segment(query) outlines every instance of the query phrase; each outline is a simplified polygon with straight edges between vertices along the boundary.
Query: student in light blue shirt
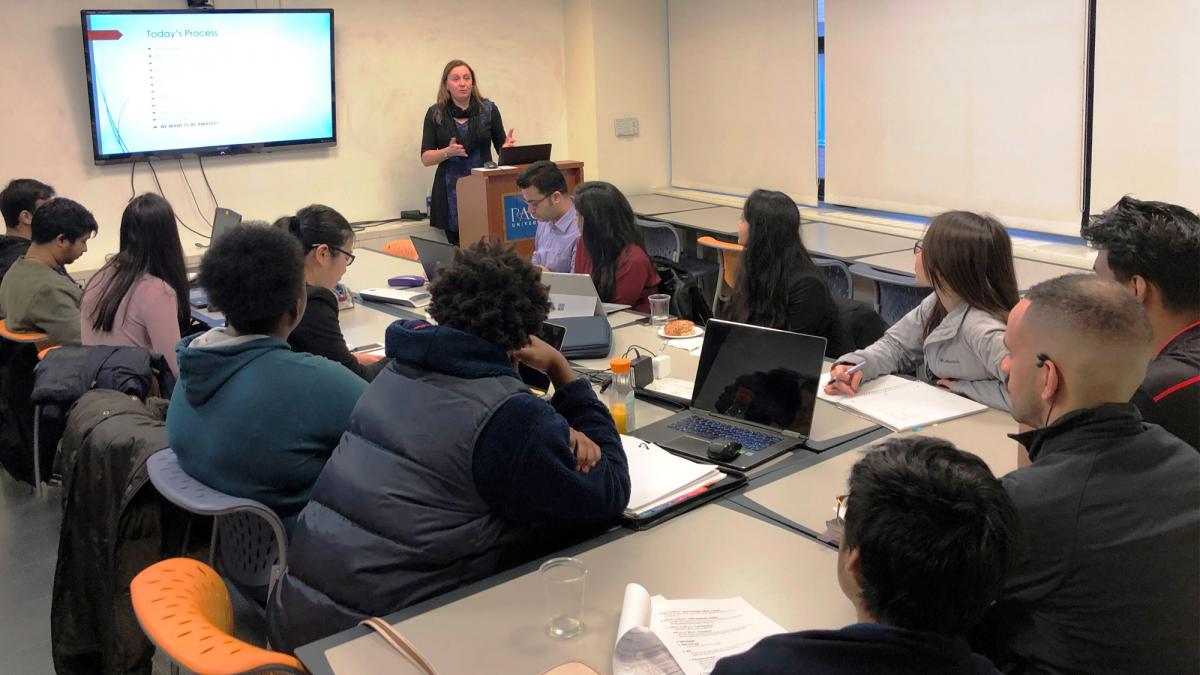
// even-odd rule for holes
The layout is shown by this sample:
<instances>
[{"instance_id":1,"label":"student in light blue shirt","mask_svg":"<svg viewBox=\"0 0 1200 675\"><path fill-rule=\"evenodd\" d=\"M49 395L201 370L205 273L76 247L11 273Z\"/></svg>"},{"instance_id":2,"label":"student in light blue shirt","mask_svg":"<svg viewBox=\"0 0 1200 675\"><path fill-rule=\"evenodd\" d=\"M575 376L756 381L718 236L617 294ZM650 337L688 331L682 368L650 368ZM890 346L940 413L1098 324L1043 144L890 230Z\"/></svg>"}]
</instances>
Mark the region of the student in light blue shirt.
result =
<instances>
[{"instance_id":1,"label":"student in light blue shirt","mask_svg":"<svg viewBox=\"0 0 1200 675\"><path fill-rule=\"evenodd\" d=\"M531 262L547 271L568 273L573 272L577 244L580 234L577 224L574 203L568 192L565 177L552 161L544 160L529 165L517 178L517 184L527 204L528 213L538 221L534 252Z\"/></svg>"}]
</instances>

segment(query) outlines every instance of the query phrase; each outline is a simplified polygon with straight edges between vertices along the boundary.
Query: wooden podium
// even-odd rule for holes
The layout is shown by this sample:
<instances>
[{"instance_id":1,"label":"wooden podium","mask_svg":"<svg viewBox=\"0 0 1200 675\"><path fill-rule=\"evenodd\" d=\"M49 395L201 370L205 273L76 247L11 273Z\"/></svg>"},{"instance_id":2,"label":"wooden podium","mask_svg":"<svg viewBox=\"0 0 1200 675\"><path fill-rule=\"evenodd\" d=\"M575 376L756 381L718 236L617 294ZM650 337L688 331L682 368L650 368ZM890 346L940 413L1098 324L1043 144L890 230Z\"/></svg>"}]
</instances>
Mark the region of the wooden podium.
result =
<instances>
[{"instance_id":1,"label":"wooden podium","mask_svg":"<svg viewBox=\"0 0 1200 675\"><path fill-rule=\"evenodd\" d=\"M457 186L457 203L460 238L460 245L468 245L487 237L514 244L519 254L527 258L533 254L537 222L526 212L526 204L516 183L517 177L528 165L523 165L508 169L473 169L471 175L459 179ZM564 175L570 193L583 179L583 163L579 161L566 160L555 162Z\"/></svg>"}]
</instances>

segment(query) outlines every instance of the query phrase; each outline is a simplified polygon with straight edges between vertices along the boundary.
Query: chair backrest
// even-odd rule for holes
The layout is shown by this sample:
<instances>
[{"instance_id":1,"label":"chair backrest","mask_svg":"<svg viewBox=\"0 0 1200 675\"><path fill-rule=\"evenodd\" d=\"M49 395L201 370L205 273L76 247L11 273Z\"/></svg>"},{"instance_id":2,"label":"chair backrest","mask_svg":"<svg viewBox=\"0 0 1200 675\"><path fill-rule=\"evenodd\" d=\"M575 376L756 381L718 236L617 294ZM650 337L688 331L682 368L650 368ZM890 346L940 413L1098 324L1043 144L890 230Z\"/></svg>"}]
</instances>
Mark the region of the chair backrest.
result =
<instances>
[{"instance_id":1,"label":"chair backrest","mask_svg":"<svg viewBox=\"0 0 1200 675\"><path fill-rule=\"evenodd\" d=\"M48 341L49 336L46 332L28 331L13 331L8 328L5 320L0 319L0 338L17 343L36 343Z\"/></svg>"},{"instance_id":2,"label":"chair backrest","mask_svg":"<svg viewBox=\"0 0 1200 675\"><path fill-rule=\"evenodd\" d=\"M841 260L813 256L813 260L824 272L831 292L847 299L852 298L851 279L849 266Z\"/></svg>"},{"instance_id":3,"label":"chair backrest","mask_svg":"<svg viewBox=\"0 0 1200 675\"><path fill-rule=\"evenodd\" d=\"M143 630L153 643L174 661L188 670L199 673L258 673L262 672L307 673L299 661L290 655L263 649L233 637L233 613L229 595L222 580L212 568L197 560L186 558L173 558L156 563L141 571L131 582L130 591L134 611Z\"/></svg>"},{"instance_id":4,"label":"chair backrest","mask_svg":"<svg viewBox=\"0 0 1200 675\"><path fill-rule=\"evenodd\" d=\"M744 248L741 244L721 241L709 236L704 236L697 239L697 244L718 250L721 263L721 279L731 291L734 287L740 262L741 254Z\"/></svg>"},{"instance_id":5,"label":"chair backrest","mask_svg":"<svg viewBox=\"0 0 1200 675\"><path fill-rule=\"evenodd\" d=\"M651 257L663 257L675 262L679 262L682 245L679 233L674 227L666 223L637 217L636 222L642 232L647 254Z\"/></svg>"},{"instance_id":6,"label":"chair backrest","mask_svg":"<svg viewBox=\"0 0 1200 675\"><path fill-rule=\"evenodd\" d=\"M412 242L411 239L398 239L387 242L384 247L384 253L414 261L418 261L418 255Z\"/></svg>"},{"instance_id":7,"label":"chair backrest","mask_svg":"<svg viewBox=\"0 0 1200 675\"><path fill-rule=\"evenodd\" d=\"M150 480L165 499L190 512L201 515L215 516L212 558L222 573L240 586L272 588L287 563L287 540L281 519L268 507L254 500L236 497L209 487L185 473L179 465L175 452L168 448L153 454L146 463Z\"/></svg>"},{"instance_id":8,"label":"chair backrest","mask_svg":"<svg viewBox=\"0 0 1200 675\"><path fill-rule=\"evenodd\" d=\"M856 263L849 268L852 274L874 281L876 288L877 306L879 313L887 324L891 326L917 306L932 292L931 288L918 286L915 276L886 271L861 263Z\"/></svg>"}]
</instances>

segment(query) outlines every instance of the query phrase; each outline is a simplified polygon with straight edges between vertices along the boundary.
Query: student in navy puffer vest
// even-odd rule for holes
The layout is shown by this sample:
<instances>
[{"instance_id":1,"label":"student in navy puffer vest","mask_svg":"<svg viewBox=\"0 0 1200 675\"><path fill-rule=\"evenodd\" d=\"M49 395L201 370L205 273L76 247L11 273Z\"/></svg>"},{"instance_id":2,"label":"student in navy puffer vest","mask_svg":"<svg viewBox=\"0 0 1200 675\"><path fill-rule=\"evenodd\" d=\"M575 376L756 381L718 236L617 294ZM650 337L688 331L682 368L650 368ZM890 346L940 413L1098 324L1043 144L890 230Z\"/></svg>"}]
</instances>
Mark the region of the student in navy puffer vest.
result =
<instances>
[{"instance_id":1,"label":"student in navy puffer vest","mask_svg":"<svg viewBox=\"0 0 1200 675\"><path fill-rule=\"evenodd\" d=\"M292 534L287 569L267 604L271 646L286 651L349 627L366 617L385 615L552 551L614 523L628 503L630 488L627 461L611 416L585 379L578 379L562 355L535 336L549 309L548 293L537 270L507 247L482 243L457 253L454 263L431 284L430 314L438 325L422 321L396 321L386 332L386 354L395 360L372 382L352 415L348 431L321 474ZM517 361L547 373L555 388L549 403L531 393L518 376Z\"/></svg>"}]
</instances>

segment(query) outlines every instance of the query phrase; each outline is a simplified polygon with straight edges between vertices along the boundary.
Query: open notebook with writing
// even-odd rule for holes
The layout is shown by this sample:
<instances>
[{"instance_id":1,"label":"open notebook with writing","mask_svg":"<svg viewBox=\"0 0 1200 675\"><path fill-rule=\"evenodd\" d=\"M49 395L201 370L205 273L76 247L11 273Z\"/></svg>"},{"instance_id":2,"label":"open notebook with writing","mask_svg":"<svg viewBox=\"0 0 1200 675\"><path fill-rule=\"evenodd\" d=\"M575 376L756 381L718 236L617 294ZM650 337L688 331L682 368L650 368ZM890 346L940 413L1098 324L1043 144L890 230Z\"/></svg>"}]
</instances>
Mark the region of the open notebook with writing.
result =
<instances>
[{"instance_id":1,"label":"open notebook with writing","mask_svg":"<svg viewBox=\"0 0 1200 675\"><path fill-rule=\"evenodd\" d=\"M862 384L855 396L826 394L825 389L830 377L827 372L821 376L818 391L819 398L897 431L914 429L985 411L987 406L930 384L891 375L886 375Z\"/></svg>"}]
</instances>

